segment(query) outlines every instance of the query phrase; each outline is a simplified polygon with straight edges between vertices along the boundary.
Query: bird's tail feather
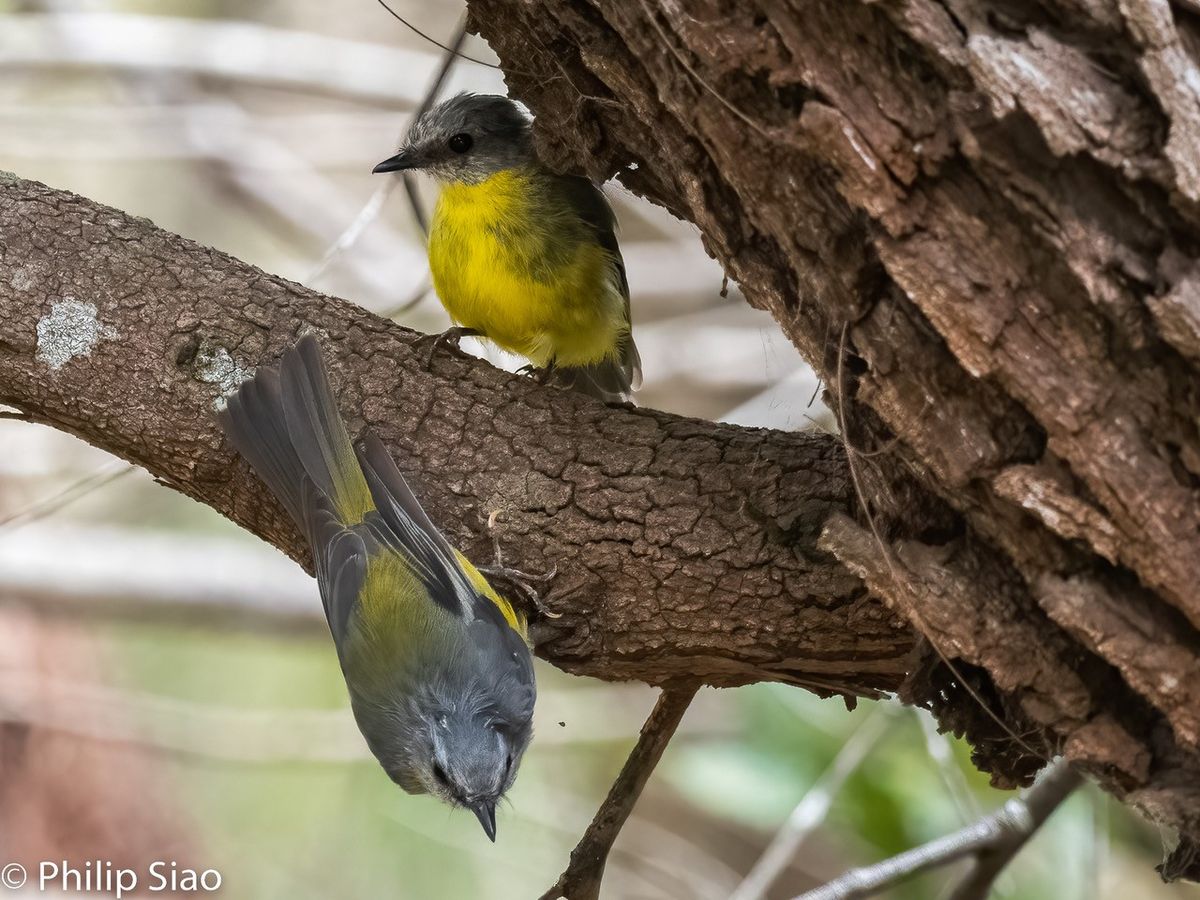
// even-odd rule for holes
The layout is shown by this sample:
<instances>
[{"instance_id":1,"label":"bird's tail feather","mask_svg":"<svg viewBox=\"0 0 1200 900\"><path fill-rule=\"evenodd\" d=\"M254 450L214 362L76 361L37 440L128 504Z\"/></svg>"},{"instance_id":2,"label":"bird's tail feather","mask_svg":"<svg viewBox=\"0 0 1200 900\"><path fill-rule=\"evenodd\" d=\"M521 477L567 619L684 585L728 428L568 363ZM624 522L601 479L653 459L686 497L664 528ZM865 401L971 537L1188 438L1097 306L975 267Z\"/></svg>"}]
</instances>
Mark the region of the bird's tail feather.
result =
<instances>
[{"instance_id":1,"label":"bird's tail feather","mask_svg":"<svg viewBox=\"0 0 1200 900\"><path fill-rule=\"evenodd\" d=\"M284 419L279 375L275 369L259 369L254 377L243 383L218 415L218 419L229 441L243 457L281 503L296 524L303 527L303 499L302 494L303 466L292 445Z\"/></svg>"},{"instance_id":2,"label":"bird's tail feather","mask_svg":"<svg viewBox=\"0 0 1200 900\"><path fill-rule=\"evenodd\" d=\"M346 523L357 523L373 506L370 493L336 404L316 339L307 335L283 355L279 368L264 368L238 389L219 418L233 446L243 455L300 527L305 528L303 481L306 476L315 488L327 497L338 517Z\"/></svg>"},{"instance_id":3,"label":"bird's tail feather","mask_svg":"<svg viewBox=\"0 0 1200 900\"><path fill-rule=\"evenodd\" d=\"M588 366L556 369L551 382L567 389L575 390L609 403L630 402L634 391L640 389L642 378L640 357L631 335L623 343L619 355Z\"/></svg>"}]
</instances>

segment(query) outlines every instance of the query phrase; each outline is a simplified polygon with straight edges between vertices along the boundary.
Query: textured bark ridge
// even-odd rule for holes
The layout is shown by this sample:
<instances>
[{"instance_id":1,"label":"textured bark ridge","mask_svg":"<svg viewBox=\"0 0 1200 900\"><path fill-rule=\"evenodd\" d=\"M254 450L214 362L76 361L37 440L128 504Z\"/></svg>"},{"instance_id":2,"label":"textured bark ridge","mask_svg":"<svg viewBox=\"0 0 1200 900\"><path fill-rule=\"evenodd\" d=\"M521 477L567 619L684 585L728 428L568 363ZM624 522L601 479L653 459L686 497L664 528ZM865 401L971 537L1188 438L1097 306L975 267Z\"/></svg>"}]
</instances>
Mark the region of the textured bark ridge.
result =
<instances>
[{"instance_id":1,"label":"textured bark ridge","mask_svg":"<svg viewBox=\"0 0 1200 900\"><path fill-rule=\"evenodd\" d=\"M541 655L567 670L607 678L661 683L684 675L719 686L774 679L846 694L872 696L900 685L914 638L906 624L869 597L858 578L816 545L826 519L853 506L841 444L827 436L740 429L643 410L611 409L581 396L537 385L460 354L439 352L428 369L428 344L413 345L416 335L351 304L310 291L106 207L35 184L0 175L0 400L130 460L306 562L306 549L278 506L224 443L213 417L214 406L260 363L272 362L302 332L320 335L352 431L370 424L393 451L431 515L463 550L481 563L492 560L491 513L506 562L530 573L559 569L544 602L555 617L541 623Z\"/></svg>"},{"instance_id":2,"label":"textured bark ridge","mask_svg":"<svg viewBox=\"0 0 1200 900\"><path fill-rule=\"evenodd\" d=\"M769 310L827 381L834 405L844 409L851 460L872 520L833 519L823 544L908 618L936 649L914 671L905 691L973 738L980 763L1006 781L1025 781L1037 757L1064 751L1159 820L1200 836L1200 769L1196 754L1200 635L1200 266L1200 22L1192 4L1150 0L881 0L683 0L668 4L590 0L471 0L472 23L499 53L513 92L538 114L537 139L548 160L620 181L699 226L709 248L756 306ZM1163 873L1186 871L1186 845Z\"/></svg>"}]
</instances>

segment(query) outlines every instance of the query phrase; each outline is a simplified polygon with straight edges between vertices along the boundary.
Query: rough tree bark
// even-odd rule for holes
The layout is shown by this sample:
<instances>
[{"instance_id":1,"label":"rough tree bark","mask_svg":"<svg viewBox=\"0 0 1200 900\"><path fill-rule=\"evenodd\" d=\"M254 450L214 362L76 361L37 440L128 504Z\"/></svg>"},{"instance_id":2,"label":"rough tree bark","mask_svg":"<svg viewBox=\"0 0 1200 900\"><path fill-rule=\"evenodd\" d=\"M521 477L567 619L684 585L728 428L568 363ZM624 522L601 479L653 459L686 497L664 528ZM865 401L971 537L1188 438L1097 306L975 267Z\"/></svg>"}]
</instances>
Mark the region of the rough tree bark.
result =
<instances>
[{"instance_id":1,"label":"rough tree bark","mask_svg":"<svg viewBox=\"0 0 1200 900\"><path fill-rule=\"evenodd\" d=\"M1200 92L1200 21L1193 3L1160 0L717 0L470 0L473 25L499 54L512 91L536 112L538 145L555 165L610 177L700 226L706 244L755 305L768 310L826 379L834 407L843 411L851 465L870 516L834 517L823 544L925 634L934 649L912 673L904 692L973 739L977 761L1005 783L1025 782L1044 756L1064 751L1153 818L1200 837L1200 588ZM1186 840L1163 874L1186 872L1193 847Z\"/></svg>"}]
</instances>

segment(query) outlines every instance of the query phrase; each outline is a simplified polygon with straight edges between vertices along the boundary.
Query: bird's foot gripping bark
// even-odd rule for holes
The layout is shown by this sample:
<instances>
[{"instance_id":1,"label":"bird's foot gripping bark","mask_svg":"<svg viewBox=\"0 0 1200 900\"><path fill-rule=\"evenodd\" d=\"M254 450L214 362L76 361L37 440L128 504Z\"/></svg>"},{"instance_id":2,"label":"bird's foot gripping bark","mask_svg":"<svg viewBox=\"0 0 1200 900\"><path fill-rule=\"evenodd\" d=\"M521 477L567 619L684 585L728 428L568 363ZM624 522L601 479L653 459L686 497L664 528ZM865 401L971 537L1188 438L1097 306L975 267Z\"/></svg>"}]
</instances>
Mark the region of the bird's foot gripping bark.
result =
<instances>
[{"instance_id":1,"label":"bird's foot gripping bark","mask_svg":"<svg viewBox=\"0 0 1200 900\"><path fill-rule=\"evenodd\" d=\"M517 370L517 374L525 375L533 379L540 385L545 385L549 383L553 377L556 370L555 363L552 361L544 367L539 367L531 363L523 366Z\"/></svg>"},{"instance_id":2,"label":"bird's foot gripping bark","mask_svg":"<svg viewBox=\"0 0 1200 900\"><path fill-rule=\"evenodd\" d=\"M492 583L500 582L513 588L515 593L524 600L531 618L551 619L559 618L561 614L553 612L543 603L540 586L547 584L557 576L557 566L553 564L549 571L538 574L531 574L505 565L496 528L496 522L500 514L498 510L490 514L487 521L487 528L492 538L495 563L491 566L481 566L477 569Z\"/></svg>"},{"instance_id":3,"label":"bird's foot gripping bark","mask_svg":"<svg viewBox=\"0 0 1200 900\"><path fill-rule=\"evenodd\" d=\"M432 334L422 335L415 340L414 346L429 342L429 348L426 359L426 368L431 367L435 354L441 346L450 346L458 350L462 337L482 337L482 333L475 329L457 326L453 326L438 334Z\"/></svg>"},{"instance_id":4,"label":"bird's foot gripping bark","mask_svg":"<svg viewBox=\"0 0 1200 900\"><path fill-rule=\"evenodd\" d=\"M477 567L479 571L496 587L497 582L510 586L527 604L530 612L541 618L559 618L561 614L553 612L543 603L541 593L536 585L543 585L551 581L557 574L557 566L553 566L547 573L532 574L516 569L497 565Z\"/></svg>"}]
</instances>

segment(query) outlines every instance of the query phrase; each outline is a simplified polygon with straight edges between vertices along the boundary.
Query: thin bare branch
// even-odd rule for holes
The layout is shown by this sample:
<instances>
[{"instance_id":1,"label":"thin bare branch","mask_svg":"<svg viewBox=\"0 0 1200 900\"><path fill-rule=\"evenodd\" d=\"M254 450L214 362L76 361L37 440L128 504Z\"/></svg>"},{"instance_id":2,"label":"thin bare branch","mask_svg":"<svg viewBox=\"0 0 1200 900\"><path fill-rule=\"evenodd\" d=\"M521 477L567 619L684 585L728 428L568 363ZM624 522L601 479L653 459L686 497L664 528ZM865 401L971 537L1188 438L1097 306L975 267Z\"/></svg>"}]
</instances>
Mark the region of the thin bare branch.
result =
<instances>
[{"instance_id":1,"label":"thin bare branch","mask_svg":"<svg viewBox=\"0 0 1200 900\"><path fill-rule=\"evenodd\" d=\"M0 528L8 528L20 526L49 516L66 506L128 474L135 471L137 467L122 463L115 470L111 467L94 472L80 479L56 493L40 500L20 510L0 518Z\"/></svg>"},{"instance_id":2,"label":"thin bare branch","mask_svg":"<svg viewBox=\"0 0 1200 900\"><path fill-rule=\"evenodd\" d=\"M1083 780L1061 759L1049 767L1035 785L1027 791L1023 798L1011 800L996 812L963 829L873 865L852 870L823 886L800 895L796 900L851 900L875 895L918 873L970 857L974 864L965 879L956 888L948 900L984 900L994 879L1037 830Z\"/></svg>"},{"instance_id":3,"label":"thin bare branch","mask_svg":"<svg viewBox=\"0 0 1200 900\"><path fill-rule=\"evenodd\" d=\"M597 900L605 867L611 848L638 799L647 781L675 732L697 690L697 685L665 687L642 730L638 741L592 822L573 852L566 870L553 887L542 896L541 900L557 900L564 897L574 900Z\"/></svg>"},{"instance_id":4,"label":"thin bare branch","mask_svg":"<svg viewBox=\"0 0 1200 900\"><path fill-rule=\"evenodd\" d=\"M303 284L310 285L314 283L329 269L333 262L356 244L369 225L377 219L385 205L387 199L395 188L396 180L388 179L377 188L350 223L331 244L313 269L305 278Z\"/></svg>"},{"instance_id":5,"label":"thin bare branch","mask_svg":"<svg viewBox=\"0 0 1200 900\"><path fill-rule=\"evenodd\" d=\"M420 104L410 118L408 130L412 128L422 115L430 109L436 101L450 72L459 58L480 62L470 57L463 56L460 51L465 41L467 33L467 20L465 15L461 18L449 46L434 42L445 51L441 63ZM418 192L415 178L408 172L403 172L401 179L414 219L423 234L428 237L429 223ZM401 18L382 1L378 1L396 17ZM406 20L400 19L408 27L413 28ZM394 179L387 180L394 184Z\"/></svg>"}]
</instances>

